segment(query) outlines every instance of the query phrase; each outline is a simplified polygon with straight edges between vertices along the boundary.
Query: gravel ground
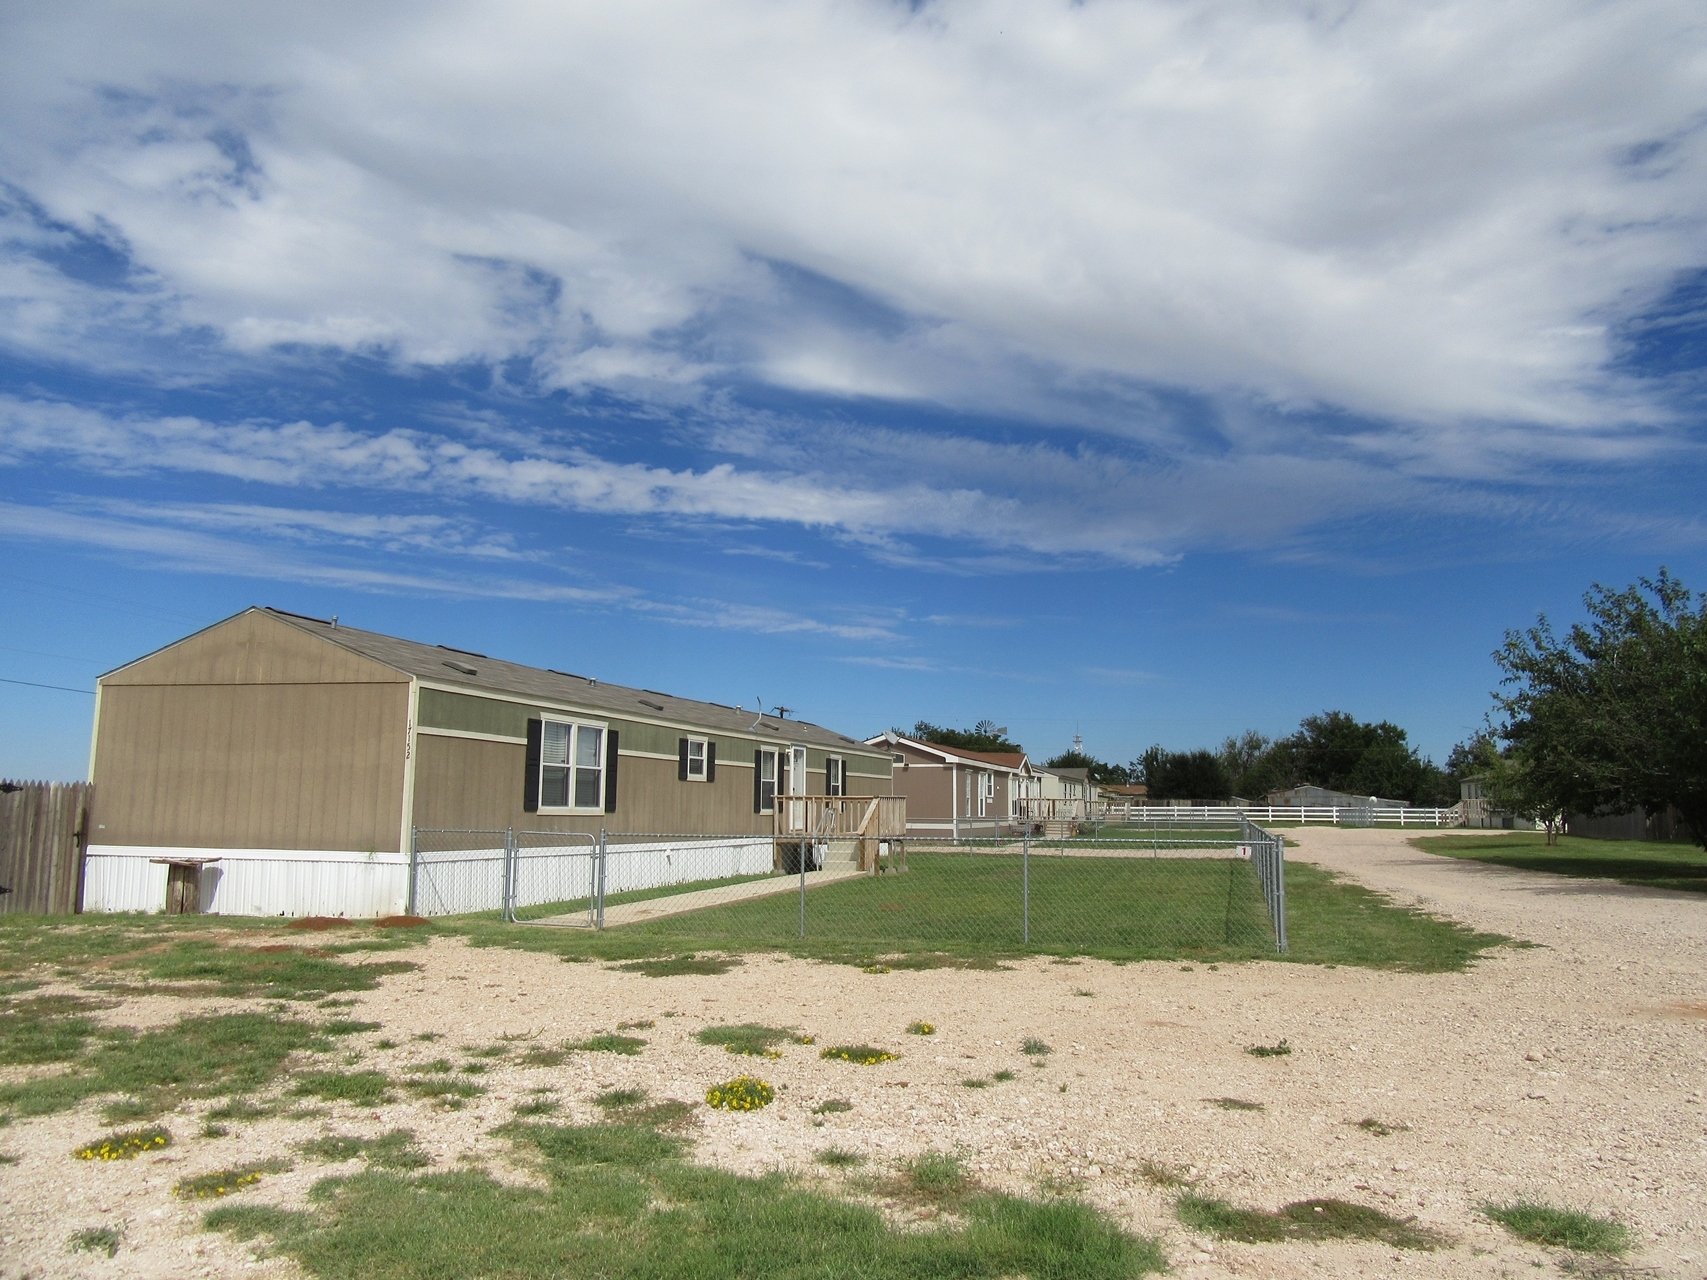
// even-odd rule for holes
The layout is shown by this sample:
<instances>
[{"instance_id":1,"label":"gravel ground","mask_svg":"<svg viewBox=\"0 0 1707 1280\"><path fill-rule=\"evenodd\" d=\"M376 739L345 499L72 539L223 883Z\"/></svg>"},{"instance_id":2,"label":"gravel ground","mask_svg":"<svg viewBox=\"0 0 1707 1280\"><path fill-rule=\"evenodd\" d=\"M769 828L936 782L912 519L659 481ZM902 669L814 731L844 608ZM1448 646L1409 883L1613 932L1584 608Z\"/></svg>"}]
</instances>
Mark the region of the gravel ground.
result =
<instances>
[{"instance_id":1,"label":"gravel ground","mask_svg":"<svg viewBox=\"0 0 1707 1280\"><path fill-rule=\"evenodd\" d=\"M498 1064L480 1079L491 1091L456 1113L415 1101L234 1125L231 1137L200 1140L196 1107L168 1118L179 1142L162 1154L108 1165L71 1161L69 1150L103 1131L94 1107L0 1129L0 1152L19 1160L0 1168L0 1277L296 1276L294 1265L197 1230L202 1208L171 1197L178 1178L293 1151L305 1138L412 1128L440 1168L478 1160L496 1176L524 1183L535 1176L486 1133L534 1089L554 1090L566 1119L592 1119L596 1092L638 1085L655 1097L699 1101L708 1085L751 1068L780 1087L778 1104L754 1115L697 1111L696 1159L746 1173L781 1166L828 1179L812 1156L830 1145L865 1154L875 1169L930 1148L959 1151L980 1180L1004 1190L1075 1189L1136 1231L1161 1236L1176 1274L1184 1277L1531 1276L1575 1264L1558 1253L1518 1243L1474 1212L1479 1202L1530 1197L1611 1214L1632 1226L1640 1242L1622 1274L1707 1277L1707 1069L1707 898L1550 877L1418 854L1398 831L1298 831L1293 858L1318 863L1409 903L1540 946L1498 949L1467 974L1417 975L1270 963L1219 966L1024 962L1007 971L862 972L846 967L754 956L727 975L656 978L443 939L411 954L424 968L386 980L342 1015L381 1022L383 1030L350 1039L366 1066L392 1070L512 1035L551 1044L650 1019L642 1055L573 1054L558 1068ZM1431 1254L1361 1244L1214 1245L1173 1220L1172 1195L1142 1176L1146 1160L1183 1170L1201 1193L1263 1208L1323 1195L1369 1204L1447 1233L1457 1245ZM764 1063L697 1044L692 1035L706 1025L751 1021L795 1027L817 1039ZM297 1158L297 1167L241 1194L246 1200L295 1205L331 1166ZM72 1230L123 1222L126 1241L116 1258L66 1252ZM819 1060L821 1046L866 1041L902 1054L875 1068ZM153 997L108 1011L109 1020L139 1024L208 1005ZM1258 1060L1245 1049L1285 1038L1294 1054ZM1039 1068L1020 1049L1028 1035L1054 1046ZM852 1111L818 1118L811 1108L832 1097L851 1101ZM960 1083L1001 1069L1017 1078L976 1090ZM1261 1111L1220 1110L1214 1097L1262 1103ZM1366 1117L1399 1128L1383 1138L1356 1127ZM938 1026L929 1038L905 1034L915 1018Z\"/></svg>"}]
</instances>

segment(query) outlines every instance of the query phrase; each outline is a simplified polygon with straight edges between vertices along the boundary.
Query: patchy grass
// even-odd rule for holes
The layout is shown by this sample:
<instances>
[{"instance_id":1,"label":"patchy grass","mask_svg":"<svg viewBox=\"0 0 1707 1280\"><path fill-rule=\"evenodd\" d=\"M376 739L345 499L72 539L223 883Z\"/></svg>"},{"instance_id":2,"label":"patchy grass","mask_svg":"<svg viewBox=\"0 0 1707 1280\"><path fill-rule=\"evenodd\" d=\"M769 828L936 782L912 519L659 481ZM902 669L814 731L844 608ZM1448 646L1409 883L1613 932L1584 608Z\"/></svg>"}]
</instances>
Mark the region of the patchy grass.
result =
<instances>
[{"instance_id":1,"label":"patchy grass","mask_svg":"<svg viewBox=\"0 0 1707 1280\"><path fill-rule=\"evenodd\" d=\"M607 1109L620 1109L637 1107L644 1103L648 1096L646 1090L637 1088L614 1089L597 1095L593 1100L596 1106Z\"/></svg>"},{"instance_id":2,"label":"patchy grass","mask_svg":"<svg viewBox=\"0 0 1707 1280\"><path fill-rule=\"evenodd\" d=\"M850 1168L860 1166L867 1158L862 1154L832 1147L818 1151L813 1157L816 1162L831 1168Z\"/></svg>"},{"instance_id":3,"label":"patchy grass","mask_svg":"<svg viewBox=\"0 0 1707 1280\"><path fill-rule=\"evenodd\" d=\"M108 1258L115 1257L123 1241L124 1232L121 1228L111 1227L83 1228L67 1237L67 1247L72 1252L104 1253Z\"/></svg>"},{"instance_id":4,"label":"patchy grass","mask_svg":"<svg viewBox=\"0 0 1707 1280\"><path fill-rule=\"evenodd\" d=\"M343 1019L322 1024L320 1028L324 1034L332 1036L344 1036L368 1032L380 1029L381 1023Z\"/></svg>"},{"instance_id":5,"label":"patchy grass","mask_svg":"<svg viewBox=\"0 0 1707 1280\"><path fill-rule=\"evenodd\" d=\"M400 1170L423 1168L431 1164L431 1159L415 1145L415 1136L412 1130L396 1129L374 1138L331 1135L299 1144L298 1150L311 1158L331 1162L343 1162L359 1158L364 1159L373 1168Z\"/></svg>"},{"instance_id":6,"label":"patchy grass","mask_svg":"<svg viewBox=\"0 0 1707 1280\"><path fill-rule=\"evenodd\" d=\"M923 1036L935 1035L936 1027L931 1023L920 1021L915 1021L906 1028L908 1034Z\"/></svg>"},{"instance_id":7,"label":"patchy grass","mask_svg":"<svg viewBox=\"0 0 1707 1280\"><path fill-rule=\"evenodd\" d=\"M35 1065L70 1061L81 1054L87 1041L101 1032L100 1024L88 1014L95 1010L111 1007L112 1002L97 1002L74 995L34 995L0 1001L0 1064Z\"/></svg>"},{"instance_id":8,"label":"patchy grass","mask_svg":"<svg viewBox=\"0 0 1707 1280\"><path fill-rule=\"evenodd\" d=\"M150 990L169 993L273 998L292 1001L319 1000L333 992L373 990L381 977L416 969L418 965L405 961L345 963L332 950L277 943L250 946L196 939L176 942L163 950L150 950L115 962L114 968L138 973L150 981Z\"/></svg>"},{"instance_id":9,"label":"patchy grass","mask_svg":"<svg viewBox=\"0 0 1707 1280\"><path fill-rule=\"evenodd\" d=\"M864 1066L873 1066L899 1059L899 1055L878 1047L865 1044L832 1046L825 1049L819 1055L821 1059L844 1061Z\"/></svg>"},{"instance_id":10,"label":"patchy grass","mask_svg":"<svg viewBox=\"0 0 1707 1280\"><path fill-rule=\"evenodd\" d=\"M1236 1207L1227 1202L1186 1193L1176 1203L1176 1215L1183 1225L1205 1234L1245 1243L1266 1243L1284 1241L1371 1240L1401 1249L1431 1251L1450 1243L1439 1234L1414 1225L1414 1219L1399 1219L1368 1207L1334 1199L1310 1199L1291 1203L1274 1212Z\"/></svg>"},{"instance_id":11,"label":"patchy grass","mask_svg":"<svg viewBox=\"0 0 1707 1280\"><path fill-rule=\"evenodd\" d=\"M173 1194L179 1198L196 1200L219 1198L258 1185L265 1174L284 1172L291 1168L290 1162L274 1159L257 1163L182 1179L173 1186Z\"/></svg>"},{"instance_id":12,"label":"patchy grass","mask_svg":"<svg viewBox=\"0 0 1707 1280\"><path fill-rule=\"evenodd\" d=\"M538 1117L551 1114L559 1109L560 1103L555 1097L541 1094L517 1104L514 1108L514 1114L518 1117Z\"/></svg>"},{"instance_id":13,"label":"patchy grass","mask_svg":"<svg viewBox=\"0 0 1707 1280\"><path fill-rule=\"evenodd\" d=\"M828 1099L818 1104L813 1110L813 1114L822 1115L843 1113L853 1111L853 1105L850 1101L842 1099Z\"/></svg>"},{"instance_id":14,"label":"patchy grass","mask_svg":"<svg viewBox=\"0 0 1707 1280\"><path fill-rule=\"evenodd\" d=\"M994 1082L1001 1083L1009 1082L1017 1078L1015 1072L1006 1069L1002 1069L993 1073L991 1078Z\"/></svg>"},{"instance_id":15,"label":"patchy grass","mask_svg":"<svg viewBox=\"0 0 1707 1280\"><path fill-rule=\"evenodd\" d=\"M1505 833L1438 835L1413 839L1410 844L1427 853L1576 878L1607 879L1634 886L1707 893L1707 851L1690 842L1618 841L1561 836L1556 846L1546 846L1544 832L1513 832Z\"/></svg>"},{"instance_id":16,"label":"patchy grass","mask_svg":"<svg viewBox=\"0 0 1707 1280\"><path fill-rule=\"evenodd\" d=\"M1293 1050L1286 1039L1282 1039L1275 1045L1253 1045L1248 1047L1246 1051L1250 1055L1261 1058L1288 1056L1292 1054Z\"/></svg>"},{"instance_id":17,"label":"patchy grass","mask_svg":"<svg viewBox=\"0 0 1707 1280\"><path fill-rule=\"evenodd\" d=\"M555 1067L561 1064L567 1056L567 1050L534 1046L525 1051L520 1060L522 1065L532 1067Z\"/></svg>"},{"instance_id":18,"label":"patchy grass","mask_svg":"<svg viewBox=\"0 0 1707 1280\"><path fill-rule=\"evenodd\" d=\"M608 1032L565 1046L572 1051L585 1052L606 1052L626 1056L637 1056L648 1042L643 1039L632 1036Z\"/></svg>"},{"instance_id":19,"label":"patchy grass","mask_svg":"<svg viewBox=\"0 0 1707 1280\"><path fill-rule=\"evenodd\" d=\"M707 1045L722 1045L729 1053L768 1058L781 1058L781 1053L773 1046L794 1039L794 1034L790 1029L769 1027L758 1024L746 1024L708 1027L695 1034L699 1043Z\"/></svg>"},{"instance_id":20,"label":"patchy grass","mask_svg":"<svg viewBox=\"0 0 1707 1280\"><path fill-rule=\"evenodd\" d=\"M1519 1201L1508 1205L1486 1203L1479 1207L1484 1215L1503 1226L1515 1236L1533 1243L1599 1255L1616 1255L1627 1251L1634 1243L1628 1227L1614 1220L1575 1210L1564 1209L1538 1202Z\"/></svg>"},{"instance_id":21,"label":"patchy grass","mask_svg":"<svg viewBox=\"0 0 1707 1280\"><path fill-rule=\"evenodd\" d=\"M1029 1057L1036 1057L1047 1056L1053 1052L1052 1047L1038 1037L1026 1037L1022 1043L1022 1052Z\"/></svg>"},{"instance_id":22,"label":"patchy grass","mask_svg":"<svg viewBox=\"0 0 1707 1280\"><path fill-rule=\"evenodd\" d=\"M346 1102L360 1106L378 1105L392 1101L391 1080L383 1072L369 1070L353 1072L319 1071L302 1073L296 1076L291 1091L292 1095L310 1097L329 1102Z\"/></svg>"},{"instance_id":23,"label":"patchy grass","mask_svg":"<svg viewBox=\"0 0 1707 1280\"><path fill-rule=\"evenodd\" d=\"M1222 1110L1246 1112L1260 1112L1265 1110L1264 1104L1257 1102L1230 1097L1216 1097L1203 1100Z\"/></svg>"},{"instance_id":24,"label":"patchy grass","mask_svg":"<svg viewBox=\"0 0 1707 1280\"><path fill-rule=\"evenodd\" d=\"M656 1025L655 1020L651 1019L638 1020L618 1023L616 1029L619 1031L653 1029Z\"/></svg>"},{"instance_id":25,"label":"patchy grass","mask_svg":"<svg viewBox=\"0 0 1707 1280\"><path fill-rule=\"evenodd\" d=\"M168 1111L182 1099L252 1092L273 1082L291 1053L331 1046L310 1023L258 1013L236 1013L188 1018L144 1033L116 1033L72 1062L73 1071L0 1087L0 1112L18 1116L43 1115L67 1109L91 1097L106 1094L128 1095L139 1109L136 1117Z\"/></svg>"},{"instance_id":26,"label":"patchy grass","mask_svg":"<svg viewBox=\"0 0 1707 1280\"><path fill-rule=\"evenodd\" d=\"M991 1083L989 1079L981 1077L964 1078L960 1083L964 1087L972 1089L984 1089L990 1087Z\"/></svg>"}]
</instances>

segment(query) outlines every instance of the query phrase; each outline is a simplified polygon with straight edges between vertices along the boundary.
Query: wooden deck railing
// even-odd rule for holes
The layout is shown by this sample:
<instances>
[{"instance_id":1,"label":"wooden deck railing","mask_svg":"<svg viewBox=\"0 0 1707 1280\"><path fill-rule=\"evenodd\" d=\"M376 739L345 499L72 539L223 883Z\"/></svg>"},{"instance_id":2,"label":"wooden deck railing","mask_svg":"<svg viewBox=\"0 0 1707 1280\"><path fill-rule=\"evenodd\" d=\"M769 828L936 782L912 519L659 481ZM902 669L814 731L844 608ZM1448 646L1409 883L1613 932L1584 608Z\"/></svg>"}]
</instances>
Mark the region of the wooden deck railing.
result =
<instances>
[{"instance_id":1,"label":"wooden deck railing","mask_svg":"<svg viewBox=\"0 0 1707 1280\"><path fill-rule=\"evenodd\" d=\"M782 865L780 846L783 842L813 839L839 843L853 840L855 856L861 871L876 868L879 855L879 841L901 841L906 835L906 798L898 796L778 796L775 801L772 832L779 846L778 865Z\"/></svg>"}]
</instances>

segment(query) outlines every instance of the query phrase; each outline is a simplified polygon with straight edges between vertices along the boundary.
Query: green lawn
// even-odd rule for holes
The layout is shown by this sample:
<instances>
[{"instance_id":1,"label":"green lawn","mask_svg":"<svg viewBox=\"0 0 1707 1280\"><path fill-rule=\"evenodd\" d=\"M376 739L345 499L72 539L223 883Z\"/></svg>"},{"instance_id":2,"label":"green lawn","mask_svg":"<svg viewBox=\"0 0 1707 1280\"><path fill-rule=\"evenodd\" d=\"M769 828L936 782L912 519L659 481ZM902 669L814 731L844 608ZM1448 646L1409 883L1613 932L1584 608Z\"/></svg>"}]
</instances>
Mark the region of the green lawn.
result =
<instances>
[{"instance_id":1,"label":"green lawn","mask_svg":"<svg viewBox=\"0 0 1707 1280\"><path fill-rule=\"evenodd\" d=\"M1505 939L1395 906L1383 897L1298 861L1287 865L1289 955L1276 956L1265 903L1250 865L1238 859L1033 857L1030 862L1030 939L1023 936L1021 858L1007 854L911 852L905 874L852 879L811 889L807 894L806 937L799 937L799 898L791 892L603 931L516 928L484 916L435 922L435 928L466 935L475 943L555 952L573 959L634 959L664 955L771 948L842 963L989 963L1026 954L1087 955L1116 960L1177 959L1209 962L1268 958L1420 971L1457 971Z\"/></svg>"},{"instance_id":2,"label":"green lawn","mask_svg":"<svg viewBox=\"0 0 1707 1280\"><path fill-rule=\"evenodd\" d=\"M1468 832L1415 838L1411 843L1424 852L1564 876L1608 879L1635 886L1707 893L1707 851L1696 845L1679 842L1617 841L1561 836L1556 846L1546 846L1544 832Z\"/></svg>"}]
</instances>

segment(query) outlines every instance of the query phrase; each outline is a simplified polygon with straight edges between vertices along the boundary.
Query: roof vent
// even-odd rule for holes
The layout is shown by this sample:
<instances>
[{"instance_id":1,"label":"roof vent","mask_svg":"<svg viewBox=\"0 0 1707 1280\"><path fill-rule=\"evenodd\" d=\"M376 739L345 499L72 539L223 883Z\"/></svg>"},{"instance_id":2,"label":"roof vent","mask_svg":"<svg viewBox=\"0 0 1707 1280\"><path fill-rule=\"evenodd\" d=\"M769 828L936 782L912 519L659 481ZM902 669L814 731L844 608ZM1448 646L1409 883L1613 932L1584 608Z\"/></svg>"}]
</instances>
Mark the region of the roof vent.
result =
<instances>
[{"instance_id":1,"label":"roof vent","mask_svg":"<svg viewBox=\"0 0 1707 1280\"><path fill-rule=\"evenodd\" d=\"M459 653L478 658L487 658L486 654L465 650L443 644L436 646L442 650L454 653Z\"/></svg>"},{"instance_id":2,"label":"roof vent","mask_svg":"<svg viewBox=\"0 0 1707 1280\"><path fill-rule=\"evenodd\" d=\"M475 667L453 660L444 660L443 665L454 670L470 676L478 675L478 671Z\"/></svg>"},{"instance_id":3,"label":"roof vent","mask_svg":"<svg viewBox=\"0 0 1707 1280\"><path fill-rule=\"evenodd\" d=\"M637 699L639 704L650 708L661 713L665 708L660 704L652 702L646 699Z\"/></svg>"}]
</instances>

